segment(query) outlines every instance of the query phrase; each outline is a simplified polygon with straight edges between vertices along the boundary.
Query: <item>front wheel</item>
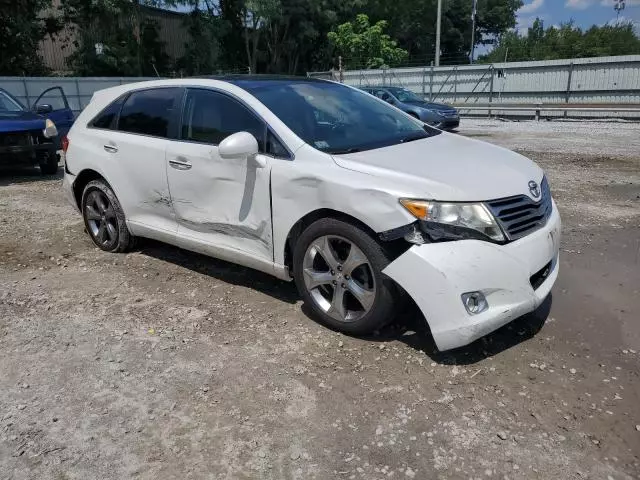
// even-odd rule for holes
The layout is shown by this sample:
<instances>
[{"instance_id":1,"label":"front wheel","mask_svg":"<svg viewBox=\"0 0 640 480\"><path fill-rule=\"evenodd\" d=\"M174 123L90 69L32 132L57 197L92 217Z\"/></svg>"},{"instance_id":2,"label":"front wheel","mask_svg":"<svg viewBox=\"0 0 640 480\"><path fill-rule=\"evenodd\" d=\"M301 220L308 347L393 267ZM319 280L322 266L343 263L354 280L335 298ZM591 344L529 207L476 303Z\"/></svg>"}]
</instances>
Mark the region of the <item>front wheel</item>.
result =
<instances>
[{"instance_id":1,"label":"front wheel","mask_svg":"<svg viewBox=\"0 0 640 480\"><path fill-rule=\"evenodd\" d=\"M392 281L382 274L382 270L389 264L390 260L381 245L361 228L345 222L334 219L321 219L307 228L298 239L294 248L293 271L295 282L305 302L320 321L344 332L359 335L372 333L393 319L393 307L396 300L396 288Z\"/></svg>"}]
</instances>

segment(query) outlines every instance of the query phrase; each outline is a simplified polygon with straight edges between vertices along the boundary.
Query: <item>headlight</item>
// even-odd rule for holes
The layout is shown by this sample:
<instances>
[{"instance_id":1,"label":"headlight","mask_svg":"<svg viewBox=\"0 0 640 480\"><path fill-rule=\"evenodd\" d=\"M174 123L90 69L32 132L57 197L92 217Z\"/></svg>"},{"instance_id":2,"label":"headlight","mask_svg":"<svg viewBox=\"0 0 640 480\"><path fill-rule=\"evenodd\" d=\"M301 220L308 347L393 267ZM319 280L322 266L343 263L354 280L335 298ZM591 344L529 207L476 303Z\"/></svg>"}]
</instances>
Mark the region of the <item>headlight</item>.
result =
<instances>
[{"instance_id":1,"label":"headlight","mask_svg":"<svg viewBox=\"0 0 640 480\"><path fill-rule=\"evenodd\" d=\"M506 240L494 217L484 205L480 203L463 203L443 202L409 199L401 199L400 202L412 215L428 224L434 224L462 229L469 229L479 233L488 238L495 241L500 242ZM455 232L461 238L465 237L458 232Z\"/></svg>"},{"instance_id":2,"label":"headlight","mask_svg":"<svg viewBox=\"0 0 640 480\"><path fill-rule=\"evenodd\" d=\"M58 132L56 127L53 121L49 119L45 119L45 129L43 130L43 134L46 138L50 138L54 137L58 135Z\"/></svg>"}]
</instances>

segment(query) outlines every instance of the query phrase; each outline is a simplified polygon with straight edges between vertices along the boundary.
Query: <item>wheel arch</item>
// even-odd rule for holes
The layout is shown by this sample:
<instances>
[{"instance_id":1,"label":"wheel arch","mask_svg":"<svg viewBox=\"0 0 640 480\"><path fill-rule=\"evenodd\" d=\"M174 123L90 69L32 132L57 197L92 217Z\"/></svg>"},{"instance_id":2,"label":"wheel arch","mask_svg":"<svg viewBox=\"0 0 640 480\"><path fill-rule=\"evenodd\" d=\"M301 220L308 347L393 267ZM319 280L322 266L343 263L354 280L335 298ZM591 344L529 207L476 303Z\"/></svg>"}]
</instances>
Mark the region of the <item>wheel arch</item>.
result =
<instances>
[{"instance_id":1,"label":"wheel arch","mask_svg":"<svg viewBox=\"0 0 640 480\"><path fill-rule=\"evenodd\" d=\"M331 218L345 222L361 228L373 238L379 240L378 234L363 221L349 214L328 208L320 208L308 213L299 219L290 229L287 235L284 247L284 258L286 267L292 272L293 264L293 251L297 240L303 231L314 222L323 218Z\"/></svg>"},{"instance_id":2,"label":"wheel arch","mask_svg":"<svg viewBox=\"0 0 640 480\"><path fill-rule=\"evenodd\" d=\"M79 209L82 210L81 201L82 203L82 196L85 188L88 183L94 180L101 180L108 184L110 183L104 178L104 176L95 170L88 168L83 170L77 175L75 180L73 184L73 190L74 198Z\"/></svg>"}]
</instances>

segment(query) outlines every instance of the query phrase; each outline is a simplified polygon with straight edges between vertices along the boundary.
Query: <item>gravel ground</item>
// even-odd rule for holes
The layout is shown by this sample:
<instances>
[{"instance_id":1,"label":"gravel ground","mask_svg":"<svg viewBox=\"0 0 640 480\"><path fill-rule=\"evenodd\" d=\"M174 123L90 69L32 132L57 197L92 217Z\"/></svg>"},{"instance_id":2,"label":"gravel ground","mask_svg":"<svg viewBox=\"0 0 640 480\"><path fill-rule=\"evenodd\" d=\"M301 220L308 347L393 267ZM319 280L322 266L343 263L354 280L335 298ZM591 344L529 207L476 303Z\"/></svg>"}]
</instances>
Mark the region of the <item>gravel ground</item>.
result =
<instances>
[{"instance_id":1,"label":"gravel ground","mask_svg":"<svg viewBox=\"0 0 640 480\"><path fill-rule=\"evenodd\" d=\"M419 315L411 312L373 338L352 338L328 330L308 319L293 286L256 272L154 242L145 242L137 251L125 255L105 254L91 245L79 217L62 197L61 176L44 178L31 170L0 173L0 480L9 479L295 479L467 479L472 478L631 479L640 477L640 130L637 124L464 122L460 133L515 148L539 162L547 171L564 220L561 275L550 299L542 308L466 348L438 354Z\"/></svg>"}]
</instances>

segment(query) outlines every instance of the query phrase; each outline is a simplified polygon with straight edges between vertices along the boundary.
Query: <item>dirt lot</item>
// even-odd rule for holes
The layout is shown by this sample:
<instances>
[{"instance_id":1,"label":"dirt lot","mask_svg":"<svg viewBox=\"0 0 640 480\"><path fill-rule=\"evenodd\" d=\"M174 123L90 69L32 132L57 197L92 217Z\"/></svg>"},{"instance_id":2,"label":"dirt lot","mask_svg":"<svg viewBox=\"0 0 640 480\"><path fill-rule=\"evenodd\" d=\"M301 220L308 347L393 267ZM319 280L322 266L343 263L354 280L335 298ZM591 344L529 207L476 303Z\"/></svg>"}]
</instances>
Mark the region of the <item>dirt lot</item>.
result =
<instances>
[{"instance_id":1,"label":"dirt lot","mask_svg":"<svg viewBox=\"0 0 640 480\"><path fill-rule=\"evenodd\" d=\"M409 314L374 338L350 338L317 325L306 316L293 286L243 268L149 241L128 255L105 254L92 246L80 218L62 197L61 177L43 178L35 171L3 171L0 178L0 479L124 479L225 478L308 479L457 478L631 479L640 477L640 125L627 124L515 124L466 120L460 132L520 150L545 167L564 220L561 275L545 307L465 349L437 354L419 316Z\"/></svg>"}]
</instances>

